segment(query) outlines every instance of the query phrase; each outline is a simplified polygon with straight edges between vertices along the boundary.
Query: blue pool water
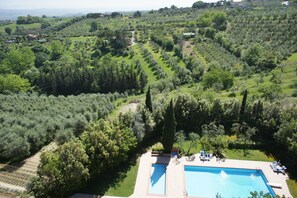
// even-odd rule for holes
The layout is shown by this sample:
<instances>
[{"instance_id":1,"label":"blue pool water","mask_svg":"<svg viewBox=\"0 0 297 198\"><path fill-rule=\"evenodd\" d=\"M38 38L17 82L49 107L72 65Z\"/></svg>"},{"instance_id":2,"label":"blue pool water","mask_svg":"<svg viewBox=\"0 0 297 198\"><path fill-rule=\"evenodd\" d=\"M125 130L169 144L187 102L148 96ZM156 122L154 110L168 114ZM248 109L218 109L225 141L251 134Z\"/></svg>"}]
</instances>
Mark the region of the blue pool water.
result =
<instances>
[{"instance_id":1,"label":"blue pool water","mask_svg":"<svg viewBox=\"0 0 297 198\"><path fill-rule=\"evenodd\" d=\"M184 170L185 172L185 176L186 190L189 197L206 197L210 198L214 197L218 194L225 198L237 197L245 198L249 196L251 191L254 192L254 191L268 193L275 197L275 194L271 188L271 187L266 184L267 180L261 170L240 169L234 168L223 168L209 167L189 166L185 166Z\"/></svg>"},{"instance_id":2,"label":"blue pool water","mask_svg":"<svg viewBox=\"0 0 297 198\"><path fill-rule=\"evenodd\" d=\"M153 194L164 195L166 194L166 165L164 164L152 164L151 173L149 190L149 194Z\"/></svg>"}]
</instances>

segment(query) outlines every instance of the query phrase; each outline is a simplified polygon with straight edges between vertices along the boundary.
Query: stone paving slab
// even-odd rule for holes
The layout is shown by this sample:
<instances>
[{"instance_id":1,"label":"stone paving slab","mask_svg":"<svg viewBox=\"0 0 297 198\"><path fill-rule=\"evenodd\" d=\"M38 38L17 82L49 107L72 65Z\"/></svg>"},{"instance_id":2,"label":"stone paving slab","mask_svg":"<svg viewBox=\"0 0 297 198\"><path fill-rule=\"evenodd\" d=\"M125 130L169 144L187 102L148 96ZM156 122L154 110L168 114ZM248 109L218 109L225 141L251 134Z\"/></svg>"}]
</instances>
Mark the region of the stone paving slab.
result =
<instances>
[{"instance_id":1,"label":"stone paving slab","mask_svg":"<svg viewBox=\"0 0 297 198\"><path fill-rule=\"evenodd\" d=\"M204 166L217 167L233 168L256 169L262 170L269 183L277 183L282 185L282 188L273 188L274 192L278 195L282 196L283 195L288 198L292 198L286 183L288 176L282 174L278 174L273 171L270 166L270 162L253 161L241 160L230 160L228 159L223 162L221 161L216 161L216 158L213 158L209 161L202 162L199 158L199 154L195 155L195 160L190 162L186 160L186 157L181 158L178 162L174 159L169 157L152 157L150 152L146 152L148 153L143 154L140 161L136 183L133 195L129 197L136 198L158 198L163 197L176 198L180 198L187 197L184 182L185 182L184 175L184 165ZM166 172L166 195L162 196L158 195L152 195L148 194L148 191L150 179L150 173L151 167L153 163L164 163L168 164Z\"/></svg>"},{"instance_id":2,"label":"stone paving slab","mask_svg":"<svg viewBox=\"0 0 297 198\"><path fill-rule=\"evenodd\" d=\"M102 196L96 195L86 194L78 193L70 197L73 198L126 198L124 197L109 196Z\"/></svg>"}]
</instances>

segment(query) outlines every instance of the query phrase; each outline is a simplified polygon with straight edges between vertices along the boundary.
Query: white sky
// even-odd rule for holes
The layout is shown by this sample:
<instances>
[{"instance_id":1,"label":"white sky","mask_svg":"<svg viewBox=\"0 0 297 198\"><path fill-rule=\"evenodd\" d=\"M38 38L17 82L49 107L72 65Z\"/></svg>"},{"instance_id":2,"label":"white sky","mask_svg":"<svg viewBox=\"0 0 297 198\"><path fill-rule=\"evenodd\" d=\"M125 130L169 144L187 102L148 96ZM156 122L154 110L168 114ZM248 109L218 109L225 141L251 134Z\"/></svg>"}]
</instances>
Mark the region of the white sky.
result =
<instances>
[{"instance_id":1,"label":"white sky","mask_svg":"<svg viewBox=\"0 0 297 198\"><path fill-rule=\"evenodd\" d=\"M170 7L171 5L175 5L178 7L190 7L195 2L199 0L0 0L0 9L41 9L39 8L56 9L60 8L67 9L89 9L101 11L122 11L141 10L145 10L158 9L165 6ZM219 0L204 0L207 2L215 2Z\"/></svg>"}]
</instances>

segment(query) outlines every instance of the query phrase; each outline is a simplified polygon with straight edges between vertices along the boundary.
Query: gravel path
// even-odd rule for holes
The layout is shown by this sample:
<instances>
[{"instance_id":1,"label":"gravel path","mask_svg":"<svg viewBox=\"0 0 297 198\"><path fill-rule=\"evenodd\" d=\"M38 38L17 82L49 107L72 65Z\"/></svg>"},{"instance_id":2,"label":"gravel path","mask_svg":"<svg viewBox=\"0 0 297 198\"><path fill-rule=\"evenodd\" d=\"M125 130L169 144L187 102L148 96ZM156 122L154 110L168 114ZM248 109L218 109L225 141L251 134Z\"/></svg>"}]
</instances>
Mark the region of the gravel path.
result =
<instances>
[{"instance_id":1,"label":"gravel path","mask_svg":"<svg viewBox=\"0 0 297 198\"><path fill-rule=\"evenodd\" d=\"M135 112L137 109L137 105L138 107L139 103L130 103L126 105L125 105L120 108L120 113L125 113L130 112L128 111Z\"/></svg>"}]
</instances>

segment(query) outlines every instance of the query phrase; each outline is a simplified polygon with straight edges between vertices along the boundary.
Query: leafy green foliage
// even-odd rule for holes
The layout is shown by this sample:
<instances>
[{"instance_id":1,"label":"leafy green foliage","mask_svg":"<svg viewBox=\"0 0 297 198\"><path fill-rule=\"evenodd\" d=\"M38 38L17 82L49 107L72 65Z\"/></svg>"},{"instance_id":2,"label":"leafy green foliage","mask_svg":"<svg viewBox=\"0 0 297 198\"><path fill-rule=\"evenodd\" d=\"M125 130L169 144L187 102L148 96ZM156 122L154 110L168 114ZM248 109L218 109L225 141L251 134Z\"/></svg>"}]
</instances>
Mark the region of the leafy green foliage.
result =
<instances>
[{"instance_id":1,"label":"leafy green foliage","mask_svg":"<svg viewBox=\"0 0 297 198\"><path fill-rule=\"evenodd\" d=\"M135 92L143 90L147 83L145 75L140 67L136 68L123 62L119 65L115 62L108 62L111 60L107 58L101 65L101 67L97 69L95 68L91 69L91 68L78 69L69 67L70 68L61 68L49 73L42 73L38 81L38 85L44 92L56 95L66 95L84 93L94 93L98 92L103 93L115 92L117 91L122 93L126 91L135 91Z\"/></svg>"},{"instance_id":2,"label":"leafy green foliage","mask_svg":"<svg viewBox=\"0 0 297 198\"><path fill-rule=\"evenodd\" d=\"M202 83L205 88L208 88L213 87L219 90L231 88L233 86L233 82L234 78L232 74L230 72L222 70L223 69L212 69L207 73L206 73L202 80Z\"/></svg>"},{"instance_id":3,"label":"leafy green foliage","mask_svg":"<svg viewBox=\"0 0 297 198\"><path fill-rule=\"evenodd\" d=\"M90 32L92 32L97 31L98 27L98 26L97 22L93 21L92 20Z\"/></svg>"},{"instance_id":4,"label":"leafy green foliage","mask_svg":"<svg viewBox=\"0 0 297 198\"><path fill-rule=\"evenodd\" d=\"M22 92L26 92L30 90L30 84L28 80L20 77L20 76L12 74L11 74L3 76L1 74L0 77L0 93L5 93L10 92L17 93Z\"/></svg>"},{"instance_id":5,"label":"leafy green foliage","mask_svg":"<svg viewBox=\"0 0 297 198\"><path fill-rule=\"evenodd\" d=\"M207 39L207 40L199 42L194 46L197 47L198 52L204 57L206 62L210 65L218 65L218 67L222 68L229 71L235 75L238 76L243 74L243 69L248 66L247 65L246 63L242 61L233 54L227 51L226 49L215 42L213 40ZM208 33L206 29L204 34ZM216 38L219 39L219 37Z\"/></svg>"},{"instance_id":6,"label":"leafy green foliage","mask_svg":"<svg viewBox=\"0 0 297 198\"><path fill-rule=\"evenodd\" d=\"M28 24L37 23L41 22L41 18L40 17L27 15L28 16L19 16L16 22L18 24Z\"/></svg>"},{"instance_id":7,"label":"leafy green foliage","mask_svg":"<svg viewBox=\"0 0 297 198\"><path fill-rule=\"evenodd\" d=\"M133 16L134 18L141 17L141 15L142 15L140 11L137 11L133 13Z\"/></svg>"},{"instance_id":8,"label":"leafy green foliage","mask_svg":"<svg viewBox=\"0 0 297 198\"><path fill-rule=\"evenodd\" d=\"M136 146L137 142L136 138L131 129L126 127L120 123L115 121L114 122L110 121L99 120L99 121L90 124L84 133L82 134L81 139L86 148L86 151L90 159L90 169L91 173L97 175L101 173L109 168L113 168L118 166L119 164L127 159L128 155Z\"/></svg>"},{"instance_id":9,"label":"leafy green foliage","mask_svg":"<svg viewBox=\"0 0 297 198\"><path fill-rule=\"evenodd\" d=\"M195 2L192 6L192 8L202 9L207 7L208 5L209 4L202 1L199 1Z\"/></svg>"},{"instance_id":10,"label":"leafy green foliage","mask_svg":"<svg viewBox=\"0 0 297 198\"><path fill-rule=\"evenodd\" d=\"M227 15L225 12L219 11L211 11L203 13L203 15L199 18L198 22L198 26L203 27L212 27L217 30L221 31L226 29L227 25Z\"/></svg>"},{"instance_id":11,"label":"leafy green foliage","mask_svg":"<svg viewBox=\"0 0 297 198\"><path fill-rule=\"evenodd\" d=\"M234 123L232 127L233 132L235 132L239 138L240 137L244 142L244 146L245 144L243 151L244 149L244 155L246 156L248 154L246 148L247 148L247 144L251 139L252 136L256 134L257 129L255 128L251 128L247 123L243 122L244 123Z\"/></svg>"},{"instance_id":12,"label":"leafy green foliage","mask_svg":"<svg viewBox=\"0 0 297 198\"><path fill-rule=\"evenodd\" d=\"M192 133L189 134L189 138L188 138L190 142L189 148L188 149L186 155L189 155L190 151L191 151L192 147L196 147L199 141L200 137L197 133L192 132Z\"/></svg>"},{"instance_id":13,"label":"leafy green foliage","mask_svg":"<svg viewBox=\"0 0 297 198\"><path fill-rule=\"evenodd\" d=\"M95 173L100 174L110 167L117 169L117 165L127 158L137 142L141 145L151 138L160 138L163 129L171 132L175 130L165 109L167 98L177 93L189 91L196 96L178 94L174 100L175 105L173 109L178 130L185 130L185 137L201 136L200 142L205 150L211 150L219 156L226 147L225 136L221 135L224 128L229 135L238 134L237 140L238 148L263 145L266 141L280 147L284 154L279 157L288 159L288 169L296 166L296 114L294 104L286 104L280 99L293 95L295 71L294 62L280 64L280 69L273 69L285 58L296 50L296 8L292 6L286 7L277 6L278 1L246 1L242 4L250 5L249 9L233 8L226 2L211 3L195 2L192 8L178 8L174 6L142 14L137 12L128 16L115 12L111 14L91 13L85 16L69 18L59 18L43 17L38 23L19 25L9 22L2 22L0 40L0 86L3 93L35 90L39 93L59 95L77 95L68 97L11 95L1 96L0 133L0 160L10 160L18 156L22 158L38 150L45 144L55 139L60 144L66 143L81 135L83 147L73 144L66 148L63 157L74 169L69 170L72 176L66 181L73 184L61 184L68 191L78 188L87 179L87 175L83 174L83 180L80 184L75 169L80 173L87 168L91 177ZM98 96L77 94L86 93L126 92L130 94L143 93L148 83L154 96L154 109L140 105L135 113L131 112L120 116L119 122L105 120L88 125L88 122L94 121L108 114L114 107L112 103L119 95ZM46 196L41 192L52 193L43 188L48 184L53 190L59 183L60 168L66 166L60 162L60 151L48 157L43 168L50 170L49 175L58 179L49 184L40 182L35 185L41 191L35 193L36 197ZM69 152L77 152L70 147L80 147L86 150L89 160L79 159L83 163L73 164L71 159L76 158ZM245 110L241 111L238 96L247 87L251 95L246 101ZM27 33L39 35L40 40L32 41L25 38ZM19 18L24 23L31 23L35 17L28 16ZM228 150L227 156L239 157L237 151ZM5 34L5 27L10 28L16 35ZM182 37L185 32L196 33L190 38ZM168 133L169 137L167 152L171 146L172 135ZM240 156L241 159L255 159L248 156ZM166 92L164 97L156 92ZM239 130L230 131L231 126ZM188 149L194 146L188 142ZM52 192L58 196L62 192ZM21 52L25 47L28 52ZM257 85L253 82L257 77ZM185 138L180 134L179 139ZM232 99L225 98L232 95ZM242 126L244 122L248 127ZM127 145L123 139L128 140ZM34 54L29 51L30 47ZM83 152L78 153L84 156Z\"/></svg>"},{"instance_id":14,"label":"leafy green foliage","mask_svg":"<svg viewBox=\"0 0 297 198\"><path fill-rule=\"evenodd\" d=\"M6 27L5 30L5 31L9 36L12 32L12 29L10 27Z\"/></svg>"},{"instance_id":15,"label":"leafy green foliage","mask_svg":"<svg viewBox=\"0 0 297 198\"><path fill-rule=\"evenodd\" d=\"M177 130L184 130L186 134L191 133L189 132L195 131L196 132L200 130L202 125L207 121L209 113L208 105L205 101L196 99L192 96L187 94L180 94L176 97L175 104L175 108L174 108L177 127L176 125Z\"/></svg>"},{"instance_id":16,"label":"leafy green foliage","mask_svg":"<svg viewBox=\"0 0 297 198\"><path fill-rule=\"evenodd\" d=\"M0 142L4 142L0 146L0 159L4 159L7 160L17 158L22 158L32 153L37 151L48 142L53 141L55 137L62 143L70 139L74 136L80 135L83 131L87 123L93 120L104 117L114 108L112 102L119 96L118 94L110 95L85 95L64 97L62 96L56 97L43 95L39 96L35 94L29 95L9 95L8 96L0 95L0 124L1 128L0 135Z\"/></svg>"},{"instance_id":17,"label":"leafy green foliage","mask_svg":"<svg viewBox=\"0 0 297 198\"><path fill-rule=\"evenodd\" d=\"M64 197L84 186L90 177L97 177L105 171L109 169L117 168L122 162L127 160L130 153L136 148L137 142L136 138L131 129L116 120L99 120L88 125L85 132L79 137L81 138L66 143L59 147L57 151L51 152L44 152L41 156L41 162L38 168L38 177L32 181L29 187L29 191L33 192L36 197Z\"/></svg>"},{"instance_id":18,"label":"leafy green foliage","mask_svg":"<svg viewBox=\"0 0 297 198\"><path fill-rule=\"evenodd\" d=\"M18 50L12 50L6 55L4 60L3 61L2 65L0 65L0 72L3 73L13 73L18 75L22 73L26 70L32 67L34 63L35 59L34 53L32 52L30 48L27 48L25 47Z\"/></svg>"},{"instance_id":19,"label":"leafy green foliage","mask_svg":"<svg viewBox=\"0 0 297 198\"><path fill-rule=\"evenodd\" d=\"M248 93L248 90L245 90L244 93L241 106L240 111L240 123L242 123L244 119L244 114L246 106L247 97Z\"/></svg>"},{"instance_id":20,"label":"leafy green foliage","mask_svg":"<svg viewBox=\"0 0 297 198\"><path fill-rule=\"evenodd\" d=\"M296 9L283 9L280 7L274 6L273 10L266 9L263 5L261 10L254 9L252 12L248 11L241 11L236 14L232 13L228 19L230 25L226 32L223 34L223 38L220 43L230 51L241 56L251 62L248 64L257 64L257 60L259 56L262 57L262 63L267 58L271 64L268 65L275 65L275 62L284 58L296 50L296 42L297 37L295 36L296 28ZM249 54L256 54L256 57L249 56ZM261 64L257 65L261 67Z\"/></svg>"},{"instance_id":21,"label":"leafy green foliage","mask_svg":"<svg viewBox=\"0 0 297 198\"><path fill-rule=\"evenodd\" d=\"M176 126L174 110L173 101L171 100L169 105L166 110L164 118L164 127L162 137L162 143L164 147L164 151L166 152L170 152L172 148L176 131Z\"/></svg>"},{"instance_id":22,"label":"leafy green foliage","mask_svg":"<svg viewBox=\"0 0 297 198\"><path fill-rule=\"evenodd\" d=\"M34 193L36 197L43 197L47 196L54 197L63 197L67 195L83 185L89 178L90 176L88 167L89 159L88 155L87 155L83 144L79 141L71 141L61 146L57 151L53 152L44 152L41 156L41 161L40 165L38 169L38 178L34 180L30 186L29 185L29 190Z\"/></svg>"},{"instance_id":23,"label":"leafy green foliage","mask_svg":"<svg viewBox=\"0 0 297 198\"><path fill-rule=\"evenodd\" d=\"M63 44L59 41L53 41L50 46L51 51L52 55L52 59L55 60L56 60L63 54L64 50Z\"/></svg>"},{"instance_id":24,"label":"leafy green foliage","mask_svg":"<svg viewBox=\"0 0 297 198\"><path fill-rule=\"evenodd\" d=\"M152 103L151 95L150 91L150 87L149 87L147 92L146 95L146 101L145 99L146 108L151 112L153 112Z\"/></svg>"},{"instance_id":25,"label":"leafy green foliage","mask_svg":"<svg viewBox=\"0 0 297 198\"><path fill-rule=\"evenodd\" d=\"M278 130L274 135L274 137L278 143L279 143L286 146L290 152L297 154L297 143L296 139L297 135L297 120L295 117L294 119L288 120L286 118L286 121L282 123ZM289 118L290 118L290 116L286 116ZM289 113L288 115L290 115Z\"/></svg>"}]
</instances>

